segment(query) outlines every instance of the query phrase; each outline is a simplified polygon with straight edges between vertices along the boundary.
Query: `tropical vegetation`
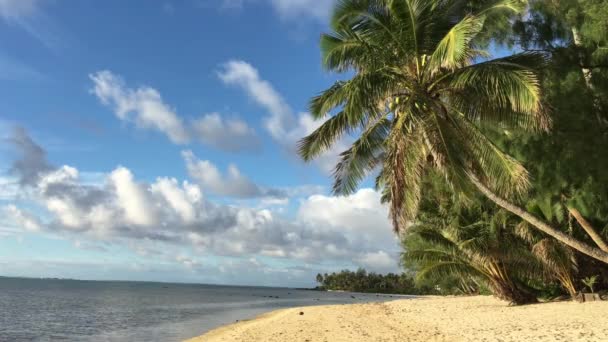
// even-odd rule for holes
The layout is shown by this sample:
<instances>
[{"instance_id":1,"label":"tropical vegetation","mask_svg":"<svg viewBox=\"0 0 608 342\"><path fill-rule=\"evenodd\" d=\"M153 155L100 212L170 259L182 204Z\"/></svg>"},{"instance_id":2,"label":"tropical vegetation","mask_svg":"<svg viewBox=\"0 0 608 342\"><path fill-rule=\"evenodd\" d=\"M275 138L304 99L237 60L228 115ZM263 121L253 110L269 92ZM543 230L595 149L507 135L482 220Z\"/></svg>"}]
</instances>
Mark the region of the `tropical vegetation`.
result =
<instances>
[{"instance_id":1,"label":"tropical vegetation","mask_svg":"<svg viewBox=\"0 0 608 342\"><path fill-rule=\"evenodd\" d=\"M368 272L360 267L357 271L343 270L339 272L334 272L330 274L317 274L316 279L318 285L317 290L328 290L369 293L400 294L409 295L432 294L438 294L439 292L431 287L416 285L412 275L405 273L400 274L390 273L385 275L372 272Z\"/></svg>"},{"instance_id":2,"label":"tropical vegetation","mask_svg":"<svg viewBox=\"0 0 608 342\"><path fill-rule=\"evenodd\" d=\"M597 288L608 288L608 153L608 26L604 23L608 12L607 0L522 1L518 0L342 0L337 3L330 24L331 32L321 36L322 64L329 71L345 74L348 79L338 82L311 100L310 111L315 118L327 120L301 142L299 152L308 161L331 149L342 136L353 137L351 146L341 153L334 171L334 193L350 195L370 176L375 176L375 185L389 209L395 231L404 239L404 265L415 271L418 284L447 278L457 280L449 285L467 294L486 290L515 303L529 302L546 293L574 295L583 289L582 279L597 276Z\"/></svg>"}]
</instances>

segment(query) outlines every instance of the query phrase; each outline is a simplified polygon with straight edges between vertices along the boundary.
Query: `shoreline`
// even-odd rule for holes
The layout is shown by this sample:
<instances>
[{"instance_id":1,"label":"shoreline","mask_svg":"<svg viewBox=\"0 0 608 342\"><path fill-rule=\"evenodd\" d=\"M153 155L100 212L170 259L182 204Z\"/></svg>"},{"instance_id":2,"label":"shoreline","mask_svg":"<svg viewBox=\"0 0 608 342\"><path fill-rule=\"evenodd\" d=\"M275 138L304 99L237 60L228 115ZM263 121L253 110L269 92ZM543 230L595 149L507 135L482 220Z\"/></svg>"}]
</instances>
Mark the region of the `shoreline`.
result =
<instances>
[{"instance_id":1,"label":"shoreline","mask_svg":"<svg viewBox=\"0 0 608 342\"><path fill-rule=\"evenodd\" d=\"M295 340L310 341L471 341L477 340L500 341L542 340L547 341L608 341L608 326L605 315L608 310L608 302L579 303L570 301L545 303L521 306L512 306L489 296L451 297L426 296L413 299L399 299L387 302L296 307L268 312L251 319L219 327L186 341L191 342L215 342L226 341L243 342Z\"/></svg>"}]
</instances>

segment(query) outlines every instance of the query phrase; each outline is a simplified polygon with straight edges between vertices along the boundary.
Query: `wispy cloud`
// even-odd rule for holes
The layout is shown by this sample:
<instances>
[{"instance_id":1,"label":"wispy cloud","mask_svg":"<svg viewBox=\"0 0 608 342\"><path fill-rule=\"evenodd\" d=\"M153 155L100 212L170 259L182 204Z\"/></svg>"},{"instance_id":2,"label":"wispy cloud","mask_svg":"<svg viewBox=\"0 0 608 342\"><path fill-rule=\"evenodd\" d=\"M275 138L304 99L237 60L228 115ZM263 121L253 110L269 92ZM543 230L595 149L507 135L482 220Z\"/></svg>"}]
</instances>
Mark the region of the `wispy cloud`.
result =
<instances>
[{"instance_id":1,"label":"wispy cloud","mask_svg":"<svg viewBox=\"0 0 608 342\"><path fill-rule=\"evenodd\" d=\"M326 22L336 1L337 0L220 0L220 9L243 9L246 4L255 4L264 3L272 7L281 20L288 21L292 20L313 19L322 22ZM199 0L206 4L205 0Z\"/></svg>"},{"instance_id":2,"label":"wispy cloud","mask_svg":"<svg viewBox=\"0 0 608 342\"><path fill-rule=\"evenodd\" d=\"M0 16L5 20L11 22L18 22L32 16L36 15L39 10L39 0L0 0Z\"/></svg>"},{"instance_id":3,"label":"wispy cloud","mask_svg":"<svg viewBox=\"0 0 608 342\"><path fill-rule=\"evenodd\" d=\"M42 9L42 5L43 1L39 0L0 0L0 17L6 24L20 27L51 50L58 53L66 44L64 37L65 35L58 27L51 18L46 15Z\"/></svg>"},{"instance_id":4,"label":"wispy cloud","mask_svg":"<svg viewBox=\"0 0 608 342\"><path fill-rule=\"evenodd\" d=\"M280 15L282 19L298 19L303 17L308 17L324 21L326 21L330 14L333 7L337 0L269 0L276 12Z\"/></svg>"},{"instance_id":5,"label":"wispy cloud","mask_svg":"<svg viewBox=\"0 0 608 342\"><path fill-rule=\"evenodd\" d=\"M263 79L256 68L247 62L240 60L232 60L223 64L217 75L222 82L228 85L240 88L251 99L257 104L269 112L264 119L264 125L269 134L291 154L295 155L298 141L307 135L311 133L323 123L322 121L315 121L309 113L301 112L296 115L293 110L269 81ZM332 149L319 157L315 162L326 172L331 172L336 163L339 153L347 148L347 137L336 142Z\"/></svg>"},{"instance_id":6,"label":"wispy cloud","mask_svg":"<svg viewBox=\"0 0 608 342\"><path fill-rule=\"evenodd\" d=\"M204 143L225 151L234 152L256 150L259 146L259 142L254 129L248 126L246 122L237 118L224 119L219 113L210 113L193 120L188 125L183 118L177 114L176 110L166 103L158 90L148 86L133 88L128 87L122 77L106 70L88 75L93 83L92 93L99 99L101 103L111 108L117 118L123 121L134 123L137 128L155 130L164 134L175 144L187 144L196 139Z\"/></svg>"},{"instance_id":7,"label":"wispy cloud","mask_svg":"<svg viewBox=\"0 0 608 342\"><path fill-rule=\"evenodd\" d=\"M148 129L154 129L166 134L173 143L184 144L188 142L190 138L188 133L185 128L182 120L171 107L166 104L157 90L150 87L142 87L135 89L128 88L122 78L109 71L105 70L89 75L94 84L92 91L104 105L110 106L118 118L125 121L133 121L138 127Z\"/></svg>"},{"instance_id":8,"label":"wispy cloud","mask_svg":"<svg viewBox=\"0 0 608 342\"><path fill-rule=\"evenodd\" d=\"M2 54L0 54L0 80L11 81L32 81L36 82L46 80L46 75L27 65L17 60Z\"/></svg>"}]
</instances>

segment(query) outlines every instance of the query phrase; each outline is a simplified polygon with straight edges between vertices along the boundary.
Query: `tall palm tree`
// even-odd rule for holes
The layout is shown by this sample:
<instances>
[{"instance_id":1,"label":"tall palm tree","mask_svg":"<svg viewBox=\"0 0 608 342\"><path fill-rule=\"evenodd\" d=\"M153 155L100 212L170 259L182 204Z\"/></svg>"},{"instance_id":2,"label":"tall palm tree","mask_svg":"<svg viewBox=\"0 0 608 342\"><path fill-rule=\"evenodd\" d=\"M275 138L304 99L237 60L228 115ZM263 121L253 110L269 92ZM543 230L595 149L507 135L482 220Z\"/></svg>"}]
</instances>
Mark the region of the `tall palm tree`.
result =
<instances>
[{"instance_id":1,"label":"tall palm tree","mask_svg":"<svg viewBox=\"0 0 608 342\"><path fill-rule=\"evenodd\" d=\"M470 7L466 0L341 0L336 4L331 22L332 33L323 35L321 41L324 67L331 71L353 73L350 79L338 82L311 100L310 112L317 120L333 114L322 126L301 141L299 152L305 160L311 160L330 148L345 133L358 133L358 139L343 153L335 169L334 193L351 194L368 174L377 171L376 186L383 191L383 201L390 203L390 214L395 230L400 231L414 220L421 195L422 178L431 169L439 170L457 190L464 190L474 187L498 205L519 216L550 236L585 254L608 263L608 253L575 239L532 215L507 199L516 199L528 189L528 173L520 163L500 150L482 131L483 126L539 131L547 130L551 124L543 108L540 82L535 71L545 63L545 57L535 53L523 53L487 61L488 53L478 47L475 40L489 18L520 12L525 8L525 0L495 0L479 1L483 6Z\"/></svg>"}]
</instances>

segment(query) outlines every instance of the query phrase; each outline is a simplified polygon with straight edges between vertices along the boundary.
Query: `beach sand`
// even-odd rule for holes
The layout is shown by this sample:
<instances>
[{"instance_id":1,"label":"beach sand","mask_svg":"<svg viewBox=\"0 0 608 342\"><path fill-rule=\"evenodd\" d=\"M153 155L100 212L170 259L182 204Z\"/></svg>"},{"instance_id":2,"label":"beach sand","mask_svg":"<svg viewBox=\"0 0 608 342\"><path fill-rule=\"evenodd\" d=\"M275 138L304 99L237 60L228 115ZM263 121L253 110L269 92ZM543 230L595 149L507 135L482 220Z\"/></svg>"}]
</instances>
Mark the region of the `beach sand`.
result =
<instances>
[{"instance_id":1,"label":"beach sand","mask_svg":"<svg viewBox=\"0 0 608 342\"><path fill-rule=\"evenodd\" d=\"M296 341L300 342L381 341L385 342L392 341L549 341L608 341L608 302L556 302L522 306L513 306L488 296L469 297L430 297L381 303L303 307L281 310L262 315L252 320L240 322L213 330L202 336L194 338L188 342L273 342Z\"/></svg>"}]
</instances>

